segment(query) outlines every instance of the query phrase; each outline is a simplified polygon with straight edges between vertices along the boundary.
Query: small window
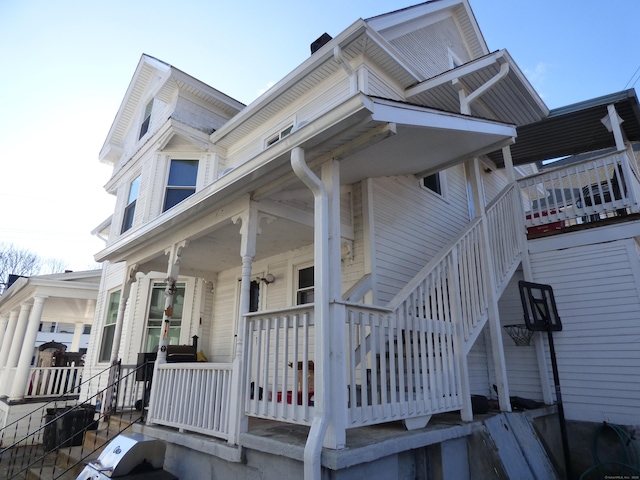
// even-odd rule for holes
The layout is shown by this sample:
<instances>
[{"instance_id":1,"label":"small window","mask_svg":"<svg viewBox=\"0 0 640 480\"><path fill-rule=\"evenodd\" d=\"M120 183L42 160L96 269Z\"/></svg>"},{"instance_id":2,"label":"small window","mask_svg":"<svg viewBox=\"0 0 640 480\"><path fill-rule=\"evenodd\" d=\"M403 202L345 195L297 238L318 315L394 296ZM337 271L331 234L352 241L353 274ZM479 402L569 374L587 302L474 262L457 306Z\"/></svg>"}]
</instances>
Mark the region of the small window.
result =
<instances>
[{"instance_id":1,"label":"small window","mask_svg":"<svg viewBox=\"0 0 640 480\"><path fill-rule=\"evenodd\" d=\"M276 143L291 133L293 126L294 125L292 125L266 140L266 147L268 147Z\"/></svg>"},{"instance_id":2,"label":"small window","mask_svg":"<svg viewBox=\"0 0 640 480\"><path fill-rule=\"evenodd\" d=\"M90 334L91 332L91 325L89 325L85 324L83 327L83 334Z\"/></svg>"},{"instance_id":3,"label":"small window","mask_svg":"<svg viewBox=\"0 0 640 480\"><path fill-rule=\"evenodd\" d=\"M129 193L128 197L127 204L124 211L121 233L123 233L128 230L132 227L134 218L136 203L139 191L140 183L140 176L132 181L129 187Z\"/></svg>"},{"instance_id":4,"label":"small window","mask_svg":"<svg viewBox=\"0 0 640 480\"><path fill-rule=\"evenodd\" d=\"M444 194L443 193L442 188L442 181L441 177L439 173L435 173L435 174L428 176L422 178L422 186L440 195Z\"/></svg>"},{"instance_id":5,"label":"small window","mask_svg":"<svg viewBox=\"0 0 640 480\"><path fill-rule=\"evenodd\" d=\"M113 343L121 293L120 290L111 293L109 297L109 301L107 309L107 313L103 330L99 358L99 362L106 362L110 361L111 354Z\"/></svg>"},{"instance_id":6,"label":"small window","mask_svg":"<svg viewBox=\"0 0 640 480\"><path fill-rule=\"evenodd\" d=\"M314 266L298 269L297 276L296 305L312 303L314 302Z\"/></svg>"},{"instance_id":7,"label":"small window","mask_svg":"<svg viewBox=\"0 0 640 480\"><path fill-rule=\"evenodd\" d=\"M139 139L143 137L147 132L149 128L150 123L150 119L153 105L153 99L148 102L146 106L142 124L141 125L139 136Z\"/></svg>"},{"instance_id":8,"label":"small window","mask_svg":"<svg viewBox=\"0 0 640 480\"><path fill-rule=\"evenodd\" d=\"M198 160L171 160L164 205L163 212L171 208L192 195L195 191L198 169Z\"/></svg>"}]
</instances>

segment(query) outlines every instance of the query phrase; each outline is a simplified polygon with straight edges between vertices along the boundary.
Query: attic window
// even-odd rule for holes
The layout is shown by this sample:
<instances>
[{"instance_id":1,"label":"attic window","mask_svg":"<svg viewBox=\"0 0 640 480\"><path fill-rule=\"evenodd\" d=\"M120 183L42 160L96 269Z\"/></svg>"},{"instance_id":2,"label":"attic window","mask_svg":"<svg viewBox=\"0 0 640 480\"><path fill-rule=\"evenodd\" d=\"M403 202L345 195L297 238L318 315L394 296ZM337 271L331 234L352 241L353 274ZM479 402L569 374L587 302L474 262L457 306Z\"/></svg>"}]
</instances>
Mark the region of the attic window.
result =
<instances>
[{"instance_id":1,"label":"attic window","mask_svg":"<svg viewBox=\"0 0 640 480\"><path fill-rule=\"evenodd\" d=\"M143 137L147 132L149 128L151 113L153 105L153 99L151 99L147 104L145 110L143 121L141 125L139 137L139 139Z\"/></svg>"},{"instance_id":2,"label":"attic window","mask_svg":"<svg viewBox=\"0 0 640 480\"><path fill-rule=\"evenodd\" d=\"M291 133L293 126L293 125L288 126L288 127L281 131L277 134L273 136L268 138L266 141L266 147L268 147L276 143Z\"/></svg>"},{"instance_id":3,"label":"attic window","mask_svg":"<svg viewBox=\"0 0 640 480\"><path fill-rule=\"evenodd\" d=\"M421 180L421 187L431 191L439 195L443 195L443 180L440 173L436 173L431 175L423 177Z\"/></svg>"}]
</instances>

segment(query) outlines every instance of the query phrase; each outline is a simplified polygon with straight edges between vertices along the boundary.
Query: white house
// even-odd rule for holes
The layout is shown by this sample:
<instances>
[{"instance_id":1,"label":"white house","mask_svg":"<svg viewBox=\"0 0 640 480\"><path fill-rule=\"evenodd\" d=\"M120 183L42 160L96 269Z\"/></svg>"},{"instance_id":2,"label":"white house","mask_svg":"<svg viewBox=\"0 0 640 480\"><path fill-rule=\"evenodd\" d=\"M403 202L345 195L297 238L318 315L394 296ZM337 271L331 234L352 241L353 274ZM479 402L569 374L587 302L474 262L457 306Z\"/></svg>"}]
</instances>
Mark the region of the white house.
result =
<instances>
[{"instance_id":1,"label":"white house","mask_svg":"<svg viewBox=\"0 0 640 480\"><path fill-rule=\"evenodd\" d=\"M64 379L76 377L81 369L80 361L87 348L102 274L101 269L92 271L72 272L18 278L0 297L0 423L1 427L50 398L63 393ZM52 364L52 354L56 349L69 354L57 359L57 366Z\"/></svg>"},{"instance_id":2,"label":"white house","mask_svg":"<svg viewBox=\"0 0 640 480\"><path fill-rule=\"evenodd\" d=\"M143 54L99 156L114 169L106 190L118 198L113 216L96 229L108 242L95 259L104 264L87 364L98 370L117 360L134 366L140 353L158 352L144 433L164 438L170 445L169 468L176 472L211 472L239 465L260 449L251 425L307 426L304 453L276 453L298 461L289 471L320 479L322 469L340 472L358 463L394 470L366 459L347 461L340 453L354 448L347 434L363 427L402 421L409 430L426 427L433 415L459 411L461 422L472 421L471 394L496 397L501 410L510 411L510 395L554 403L544 337L536 333L530 346L516 347L501 326L523 322L518 279L552 284L565 329L555 334L567 419L637 424L640 413L637 378L640 299L637 239L638 167L627 141L640 139L638 105L633 91L550 112L506 50L489 51L467 0L432 1L355 23L334 37L322 36L307 59L248 107L158 59ZM615 152L539 174L535 162L613 146ZM200 362L167 363L167 345L190 345L196 335ZM615 190L615 171L624 171L624 189ZM553 206L546 197L557 190Z\"/></svg>"}]
</instances>

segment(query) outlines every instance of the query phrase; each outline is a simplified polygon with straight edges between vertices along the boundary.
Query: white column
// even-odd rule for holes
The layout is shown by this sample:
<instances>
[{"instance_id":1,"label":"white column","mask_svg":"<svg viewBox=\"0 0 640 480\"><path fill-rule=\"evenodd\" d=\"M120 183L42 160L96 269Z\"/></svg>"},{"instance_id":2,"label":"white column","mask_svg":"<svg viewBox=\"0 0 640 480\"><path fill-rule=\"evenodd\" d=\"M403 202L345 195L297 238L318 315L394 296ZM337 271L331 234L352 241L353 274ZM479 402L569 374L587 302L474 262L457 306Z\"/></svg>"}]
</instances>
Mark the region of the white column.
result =
<instances>
[{"instance_id":1,"label":"white column","mask_svg":"<svg viewBox=\"0 0 640 480\"><path fill-rule=\"evenodd\" d=\"M258 231L259 227L258 213L256 209L250 206L245 214L235 218L233 223L242 222L240 231L241 237L240 253L242 261L241 286L239 304L239 313L235 357L233 361L232 390L232 402L230 410L230 422L229 443L238 444L240 434L248 430L248 419L244 412L244 390L246 370L247 366L244 365L244 348L246 325L245 315L249 312L251 274L253 260L255 256Z\"/></svg>"},{"instance_id":2,"label":"white column","mask_svg":"<svg viewBox=\"0 0 640 480\"><path fill-rule=\"evenodd\" d=\"M2 345L2 341L4 337L6 330L9 318L9 314L5 314L1 316L0 317L0 345Z\"/></svg>"},{"instance_id":3,"label":"white column","mask_svg":"<svg viewBox=\"0 0 640 480\"><path fill-rule=\"evenodd\" d=\"M491 340L491 347L498 391L498 399L500 410L510 412L511 410L505 358L498 304L497 292L497 286L493 264L493 259L489 250L489 236L486 217L485 203L483 199L476 207L477 216L484 217L481 224L483 241L483 245L481 251L486 269L488 304L488 321ZM475 179L473 188L478 190L477 197L482 188L479 161L478 157L473 159L473 175Z\"/></svg>"},{"instance_id":4,"label":"white column","mask_svg":"<svg viewBox=\"0 0 640 480\"><path fill-rule=\"evenodd\" d=\"M23 398L28 380L35 344L36 338L41 320L46 296L36 296L28 320L28 324L25 333L14 379L10 395L10 399L18 399Z\"/></svg>"},{"instance_id":5,"label":"white column","mask_svg":"<svg viewBox=\"0 0 640 480\"><path fill-rule=\"evenodd\" d=\"M167 352L167 348L169 340L169 333L171 321L173 313L172 308L174 297L177 290L176 284L178 279L180 266L181 255L183 250L186 245L186 241L184 241L173 245L165 252L169 255L168 264L165 295L165 308L163 314L162 326L156 365L166 363Z\"/></svg>"},{"instance_id":6,"label":"white column","mask_svg":"<svg viewBox=\"0 0 640 480\"><path fill-rule=\"evenodd\" d=\"M10 311L8 321L4 333L0 350L0 369L5 367L8 359L9 353L13 340L17 326L17 324L19 313L18 309Z\"/></svg>"},{"instance_id":7,"label":"white column","mask_svg":"<svg viewBox=\"0 0 640 480\"><path fill-rule=\"evenodd\" d=\"M24 340L29 318L30 311L32 307L30 304L21 304L15 331L11 343L6 365L9 368L16 368ZM35 345L35 339L34 341L34 347Z\"/></svg>"},{"instance_id":8,"label":"white column","mask_svg":"<svg viewBox=\"0 0 640 480\"><path fill-rule=\"evenodd\" d=\"M81 323L76 323L74 326L74 333L71 344L70 349L71 352L79 352L81 337L83 333L85 325Z\"/></svg>"},{"instance_id":9,"label":"white column","mask_svg":"<svg viewBox=\"0 0 640 480\"><path fill-rule=\"evenodd\" d=\"M136 276L138 265L136 264L125 267L125 277L123 282L116 320L113 341L111 349L111 355L110 359L111 365L114 365L118 360L124 320L124 315L126 308L128 299L130 295L131 287L132 283L136 281Z\"/></svg>"},{"instance_id":10,"label":"white column","mask_svg":"<svg viewBox=\"0 0 640 480\"><path fill-rule=\"evenodd\" d=\"M324 441L324 446L333 449L345 448L346 442L346 428L348 423L347 410L348 398L346 372L345 310L343 306L335 303L342 300L341 269L340 202L340 189L339 160L333 159L322 164L321 179L327 192L328 204L328 243L326 251L328 258L328 283L317 284L316 292L326 286L328 291L329 313L329 323L326 332L316 331L323 334L327 338L330 352L329 359L329 377L331 381L320 385L320 389L329 388L330 417Z\"/></svg>"},{"instance_id":11,"label":"white column","mask_svg":"<svg viewBox=\"0 0 640 480\"><path fill-rule=\"evenodd\" d=\"M10 350L12 345L15 332L17 327L17 323L19 314L19 310L11 310L9 314L8 324L7 324L0 349L0 396L5 396L9 393L5 388L5 378L8 374L7 362Z\"/></svg>"}]
</instances>

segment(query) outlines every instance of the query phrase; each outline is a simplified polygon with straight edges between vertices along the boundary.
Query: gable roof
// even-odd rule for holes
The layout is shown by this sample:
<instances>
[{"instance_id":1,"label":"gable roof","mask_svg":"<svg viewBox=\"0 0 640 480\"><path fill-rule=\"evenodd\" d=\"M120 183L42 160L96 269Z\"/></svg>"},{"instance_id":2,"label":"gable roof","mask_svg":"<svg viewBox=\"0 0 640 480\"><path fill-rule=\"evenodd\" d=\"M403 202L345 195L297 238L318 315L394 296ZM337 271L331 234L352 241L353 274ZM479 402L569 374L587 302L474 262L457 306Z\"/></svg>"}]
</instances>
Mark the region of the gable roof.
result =
<instances>
[{"instance_id":1,"label":"gable roof","mask_svg":"<svg viewBox=\"0 0 640 480\"><path fill-rule=\"evenodd\" d=\"M234 115L244 107L242 103L213 88L167 63L143 53L113 122L99 155L100 160L109 164L113 164L123 152L125 138L134 121L144 102L148 102L153 96L169 104L176 89L188 92L202 99L218 108L230 116Z\"/></svg>"}]
</instances>

